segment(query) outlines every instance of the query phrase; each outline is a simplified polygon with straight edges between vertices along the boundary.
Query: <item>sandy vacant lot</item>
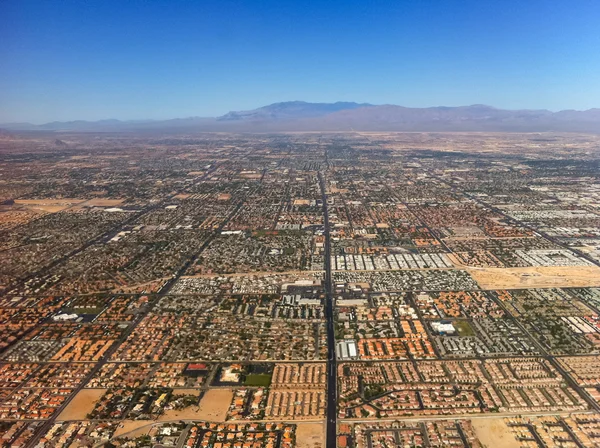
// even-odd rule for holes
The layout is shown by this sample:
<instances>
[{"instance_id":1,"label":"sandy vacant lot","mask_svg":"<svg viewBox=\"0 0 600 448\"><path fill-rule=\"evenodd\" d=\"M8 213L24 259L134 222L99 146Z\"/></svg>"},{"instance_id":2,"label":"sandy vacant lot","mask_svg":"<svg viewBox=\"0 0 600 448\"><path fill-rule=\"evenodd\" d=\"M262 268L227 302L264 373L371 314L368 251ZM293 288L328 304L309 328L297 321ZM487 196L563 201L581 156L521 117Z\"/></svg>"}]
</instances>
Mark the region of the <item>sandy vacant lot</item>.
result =
<instances>
[{"instance_id":1,"label":"sandy vacant lot","mask_svg":"<svg viewBox=\"0 0 600 448\"><path fill-rule=\"evenodd\" d=\"M536 267L514 268L465 268L469 273L477 282L482 289L508 289L531 288L566 287L575 287L600 286L600 267L594 266L576 266L574 267Z\"/></svg>"},{"instance_id":2,"label":"sandy vacant lot","mask_svg":"<svg viewBox=\"0 0 600 448\"><path fill-rule=\"evenodd\" d=\"M178 420L203 419L200 416L200 406L191 406L184 409L178 410L166 410L163 414L159 416L158 421L164 421ZM175 389L174 392L175 395L189 395L200 396L200 389Z\"/></svg>"},{"instance_id":3,"label":"sandy vacant lot","mask_svg":"<svg viewBox=\"0 0 600 448\"><path fill-rule=\"evenodd\" d=\"M324 424L320 423L296 423L297 425L296 433L297 447L300 448L319 448L325 446L324 440L325 438L325 431Z\"/></svg>"},{"instance_id":4,"label":"sandy vacant lot","mask_svg":"<svg viewBox=\"0 0 600 448\"><path fill-rule=\"evenodd\" d=\"M43 211L53 213L66 209L84 201L84 199L68 198L64 198L62 199L30 199L32 200L21 199L15 200L15 204L18 205L23 206L30 209Z\"/></svg>"},{"instance_id":5,"label":"sandy vacant lot","mask_svg":"<svg viewBox=\"0 0 600 448\"><path fill-rule=\"evenodd\" d=\"M115 438L126 433L129 437L137 437L147 433L155 422L147 420L124 420L118 427L112 437ZM131 434L127 434L127 433L131 432Z\"/></svg>"},{"instance_id":6,"label":"sandy vacant lot","mask_svg":"<svg viewBox=\"0 0 600 448\"><path fill-rule=\"evenodd\" d=\"M490 448L519 448L520 445L511 433L509 428L501 418L478 418L471 421L476 434L484 446Z\"/></svg>"},{"instance_id":7,"label":"sandy vacant lot","mask_svg":"<svg viewBox=\"0 0 600 448\"><path fill-rule=\"evenodd\" d=\"M201 400L198 408L194 407L189 408L180 412L190 412L195 408L194 416L185 418L191 418L210 421L219 422L225 421L226 415L233 398L233 389L209 389L204 395Z\"/></svg>"},{"instance_id":8,"label":"sandy vacant lot","mask_svg":"<svg viewBox=\"0 0 600 448\"><path fill-rule=\"evenodd\" d=\"M136 294L140 293L144 291L148 293L156 292L169 278L168 276L163 278L158 278L151 281L139 284L124 286L120 285L111 290L114 292L120 291L119 292L131 294Z\"/></svg>"},{"instance_id":9,"label":"sandy vacant lot","mask_svg":"<svg viewBox=\"0 0 600 448\"><path fill-rule=\"evenodd\" d=\"M219 422L225 421L226 414L233 397L233 390L229 389L212 389L207 391L201 400L200 406L193 406L177 411L173 410L167 411L158 418L157 421L200 420ZM117 437L124 434L131 436L139 436L147 433L156 421L142 420L124 420L112 437ZM200 389L176 389L174 393L178 394L200 395Z\"/></svg>"},{"instance_id":10,"label":"sandy vacant lot","mask_svg":"<svg viewBox=\"0 0 600 448\"><path fill-rule=\"evenodd\" d=\"M94 198L80 204L78 206L86 206L109 207L114 207L119 205L123 203L125 199L116 199L98 198Z\"/></svg>"},{"instance_id":11,"label":"sandy vacant lot","mask_svg":"<svg viewBox=\"0 0 600 448\"><path fill-rule=\"evenodd\" d=\"M58 421L71 420L80 420L85 419L86 415L92 411L96 403L106 391L106 389L84 389L79 392L57 418Z\"/></svg>"}]
</instances>

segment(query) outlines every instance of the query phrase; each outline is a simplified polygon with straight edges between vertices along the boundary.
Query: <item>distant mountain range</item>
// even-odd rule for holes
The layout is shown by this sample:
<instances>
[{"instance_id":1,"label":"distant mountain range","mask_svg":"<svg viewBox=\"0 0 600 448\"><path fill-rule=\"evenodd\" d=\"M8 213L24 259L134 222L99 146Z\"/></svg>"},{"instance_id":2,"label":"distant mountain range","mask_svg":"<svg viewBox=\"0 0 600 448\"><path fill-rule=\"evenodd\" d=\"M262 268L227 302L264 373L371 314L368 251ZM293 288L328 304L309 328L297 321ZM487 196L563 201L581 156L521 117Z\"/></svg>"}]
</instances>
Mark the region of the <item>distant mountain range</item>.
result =
<instances>
[{"instance_id":1,"label":"distant mountain range","mask_svg":"<svg viewBox=\"0 0 600 448\"><path fill-rule=\"evenodd\" d=\"M596 108L584 111L568 110L553 112L546 110L505 110L483 105L451 107L410 108L393 105L377 105L349 102L323 103L311 103L300 101L291 101L273 104L247 111L232 111L220 117L209 118L195 117L164 120L147 120L125 121L116 120L55 122L39 125L24 123L12 123L0 124L0 129L11 131L115 132L153 131L158 132L272 132L295 131L487 131L506 132L534 132L551 131L600 133L600 109Z\"/></svg>"},{"instance_id":2,"label":"distant mountain range","mask_svg":"<svg viewBox=\"0 0 600 448\"><path fill-rule=\"evenodd\" d=\"M292 101L286 102L276 103L252 110L248 111L232 111L216 119L219 121L232 121L249 120L256 121L275 120L277 121L319 117L345 110L353 110L366 107L375 107L367 102L362 104L351 102L321 103L311 103L300 101Z\"/></svg>"}]
</instances>

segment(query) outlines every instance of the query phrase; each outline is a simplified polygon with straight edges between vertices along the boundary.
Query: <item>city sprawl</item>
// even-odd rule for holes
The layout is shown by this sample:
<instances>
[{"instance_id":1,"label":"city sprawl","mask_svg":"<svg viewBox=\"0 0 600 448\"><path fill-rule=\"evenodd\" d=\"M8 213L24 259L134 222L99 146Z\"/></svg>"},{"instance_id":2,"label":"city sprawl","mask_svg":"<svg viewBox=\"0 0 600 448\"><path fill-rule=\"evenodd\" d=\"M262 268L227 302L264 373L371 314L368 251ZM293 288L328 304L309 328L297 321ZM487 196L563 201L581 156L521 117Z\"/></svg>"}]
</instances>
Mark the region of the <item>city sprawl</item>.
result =
<instances>
[{"instance_id":1,"label":"city sprawl","mask_svg":"<svg viewBox=\"0 0 600 448\"><path fill-rule=\"evenodd\" d=\"M600 137L580 134L348 133L152 135L35 132L0 136L0 447L168 447L181 448L600 447Z\"/></svg>"}]
</instances>

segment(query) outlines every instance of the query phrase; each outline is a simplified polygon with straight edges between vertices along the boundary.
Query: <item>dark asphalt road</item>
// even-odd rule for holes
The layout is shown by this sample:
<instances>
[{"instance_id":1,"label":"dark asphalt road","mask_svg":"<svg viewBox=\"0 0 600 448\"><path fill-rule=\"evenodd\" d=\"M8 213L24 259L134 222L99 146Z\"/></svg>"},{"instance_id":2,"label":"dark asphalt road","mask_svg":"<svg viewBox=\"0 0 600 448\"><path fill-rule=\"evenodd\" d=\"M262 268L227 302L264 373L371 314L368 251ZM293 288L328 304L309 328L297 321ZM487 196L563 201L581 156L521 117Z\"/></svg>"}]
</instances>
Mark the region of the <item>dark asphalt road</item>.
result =
<instances>
[{"instance_id":1,"label":"dark asphalt road","mask_svg":"<svg viewBox=\"0 0 600 448\"><path fill-rule=\"evenodd\" d=\"M328 215L327 198L325 186L325 179L321 173L319 173L319 180L322 194L325 232L325 290L326 298L325 311L327 323L327 338L328 350L327 371L328 371L327 380L326 448L336 448L337 426L337 367L335 347L334 312L331 275L330 238L330 232Z\"/></svg>"}]
</instances>

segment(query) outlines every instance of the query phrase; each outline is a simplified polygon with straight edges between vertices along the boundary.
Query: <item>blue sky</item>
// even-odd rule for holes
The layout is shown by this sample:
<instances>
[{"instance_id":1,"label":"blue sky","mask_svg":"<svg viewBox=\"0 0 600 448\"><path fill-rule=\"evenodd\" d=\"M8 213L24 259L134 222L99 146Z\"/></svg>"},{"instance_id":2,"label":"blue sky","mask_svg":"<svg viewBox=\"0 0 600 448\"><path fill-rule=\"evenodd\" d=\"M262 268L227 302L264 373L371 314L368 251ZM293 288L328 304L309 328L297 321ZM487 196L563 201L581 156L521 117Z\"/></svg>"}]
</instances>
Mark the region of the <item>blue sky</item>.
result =
<instances>
[{"instance_id":1,"label":"blue sky","mask_svg":"<svg viewBox=\"0 0 600 448\"><path fill-rule=\"evenodd\" d=\"M212 116L287 100L325 101L353 101L421 107L444 105L451 106L481 103L503 108L587 109L600 106L600 1L594 0L493 0L297 1L107 0L0 0L0 122L30 121L36 123L59 120L119 118L124 119L157 119L193 116Z\"/></svg>"}]
</instances>

